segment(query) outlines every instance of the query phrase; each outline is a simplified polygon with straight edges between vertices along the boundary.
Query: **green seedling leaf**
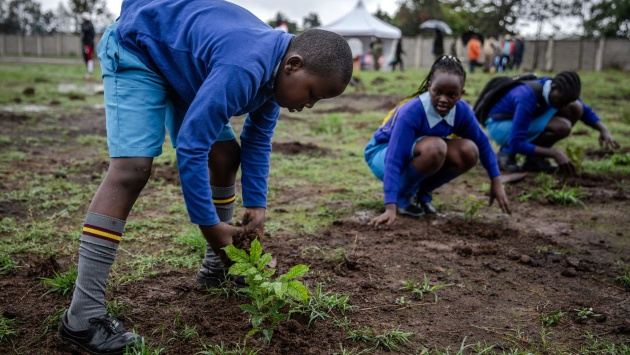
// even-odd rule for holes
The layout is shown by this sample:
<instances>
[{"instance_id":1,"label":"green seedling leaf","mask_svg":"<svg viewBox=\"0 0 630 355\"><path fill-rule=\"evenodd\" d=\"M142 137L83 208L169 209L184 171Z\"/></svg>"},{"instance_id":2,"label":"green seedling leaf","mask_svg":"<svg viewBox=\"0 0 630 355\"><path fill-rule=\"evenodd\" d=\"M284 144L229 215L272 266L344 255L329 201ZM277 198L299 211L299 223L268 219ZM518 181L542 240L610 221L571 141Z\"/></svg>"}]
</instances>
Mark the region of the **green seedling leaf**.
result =
<instances>
[{"instance_id":1,"label":"green seedling leaf","mask_svg":"<svg viewBox=\"0 0 630 355\"><path fill-rule=\"evenodd\" d=\"M287 280L303 276L308 272L309 268L308 266L301 264L299 264L290 269L286 274Z\"/></svg>"},{"instance_id":2,"label":"green seedling leaf","mask_svg":"<svg viewBox=\"0 0 630 355\"><path fill-rule=\"evenodd\" d=\"M257 240L259 239L254 239L251 244L250 251L250 259L253 264L256 264L259 259L261 256L262 252L262 248L261 243Z\"/></svg>"},{"instance_id":3,"label":"green seedling leaf","mask_svg":"<svg viewBox=\"0 0 630 355\"><path fill-rule=\"evenodd\" d=\"M290 281L288 284L287 293L293 298L300 301L307 301L309 298L308 291L307 289L302 282L295 280L294 281Z\"/></svg>"},{"instance_id":4,"label":"green seedling leaf","mask_svg":"<svg viewBox=\"0 0 630 355\"><path fill-rule=\"evenodd\" d=\"M232 265L229 269L229 274L237 276L246 276L250 274L249 271L251 268L249 264L245 263L237 263Z\"/></svg>"},{"instance_id":5,"label":"green seedling leaf","mask_svg":"<svg viewBox=\"0 0 630 355\"><path fill-rule=\"evenodd\" d=\"M257 267L259 272L260 271L263 270L271 261L272 260L272 256L270 253L266 253L259 258L261 259L258 259Z\"/></svg>"},{"instance_id":6,"label":"green seedling leaf","mask_svg":"<svg viewBox=\"0 0 630 355\"><path fill-rule=\"evenodd\" d=\"M236 263L249 263L249 258L244 250L238 249L232 245L226 246L228 247L223 248L230 259Z\"/></svg>"},{"instance_id":7,"label":"green seedling leaf","mask_svg":"<svg viewBox=\"0 0 630 355\"><path fill-rule=\"evenodd\" d=\"M285 293L285 288L282 282L274 282L273 284L273 288L275 293L279 298L283 298L283 297Z\"/></svg>"}]
</instances>

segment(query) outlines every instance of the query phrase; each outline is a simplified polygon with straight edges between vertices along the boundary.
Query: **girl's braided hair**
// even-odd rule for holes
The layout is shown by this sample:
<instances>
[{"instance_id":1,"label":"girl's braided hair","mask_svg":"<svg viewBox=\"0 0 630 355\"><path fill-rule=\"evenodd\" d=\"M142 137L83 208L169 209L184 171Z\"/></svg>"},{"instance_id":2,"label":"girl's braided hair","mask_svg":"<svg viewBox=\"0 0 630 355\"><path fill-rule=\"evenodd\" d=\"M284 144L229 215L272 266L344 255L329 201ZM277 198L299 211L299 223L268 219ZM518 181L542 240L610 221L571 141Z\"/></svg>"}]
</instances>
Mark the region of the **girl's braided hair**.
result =
<instances>
[{"instance_id":1,"label":"girl's braided hair","mask_svg":"<svg viewBox=\"0 0 630 355\"><path fill-rule=\"evenodd\" d=\"M429 82L431 81L436 71L440 71L457 75L462 78L462 87L464 86L466 78L466 73L460 61L457 57L449 55L444 55L435 60L435 61L432 65L430 71L416 92L399 102L395 108L391 110L382 122L382 126L384 125L393 118L390 126L390 130L393 125L398 108L408 101L419 96L421 94L428 91Z\"/></svg>"},{"instance_id":2,"label":"girl's braided hair","mask_svg":"<svg viewBox=\"0 0 630 355\"><path fill-rule=\"evenodd\" d=\"M564 71L556 75L552 80L552 84L561 92L576 100L579 98L581 91L581 82L580 78L576 72L570 71Z\"/></svg>"}]
</instances>

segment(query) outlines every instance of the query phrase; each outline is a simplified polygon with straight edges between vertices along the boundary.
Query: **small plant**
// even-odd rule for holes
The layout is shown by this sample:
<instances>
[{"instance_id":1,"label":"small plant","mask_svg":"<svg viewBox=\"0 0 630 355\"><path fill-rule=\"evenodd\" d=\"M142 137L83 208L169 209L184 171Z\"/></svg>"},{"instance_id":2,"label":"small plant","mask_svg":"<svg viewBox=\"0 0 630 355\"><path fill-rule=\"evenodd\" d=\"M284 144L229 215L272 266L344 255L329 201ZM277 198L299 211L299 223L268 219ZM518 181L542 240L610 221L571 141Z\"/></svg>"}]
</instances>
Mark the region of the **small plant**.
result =
<instances>
[{"instance_id":1,"label":"small plant","mask_svg":"<svg viewBox=\"0 0 630 355\"><path fill-rule=\"evenodd\" d=\"M245 250L238 249L232 245L228 246L224 249L227 255L234 263L229 270L229 274L237 276L244 276L247 286L237 291L244 294L252 299L252 303L241 305L242 309L249 314L253 329L246 335L245 339L262 330L265 341L270 341L276 324L289 318L289 313L283 313L284 307L298 308L300 304L307 304L309 297L308 290L301 281L295 279L304 275L308 272L309 267L301 264L294 266L285 274L279 276L274 280L270 279L275 273L275 269L267 267L273 256L269 253L262 254L262 246L256 238L251 244L249 256Z\"/></svg>"},{"instance_id":2,"label":"small plant","mask_svg":"<svg viewBox=\"0 0 630 355\"><path fill-rule=\"evenodd\" d=\"M386 333L378 334L371 328L367 326L362 328L350 331L348 338L357 341L362 341L368 343L374 344L374 348L380 348L378 347L386 348L389 350L399 350L398 344L410 343L409 339L414 333L407 332L403 332L397 329Z\"/></svg>"},{"instance_id":3,"label":"small plant","mask_svg":"<svg viewBox=\"0 0 630 355\"><path fill-rule=\"evenodd\" d=\"M620 261L619 260L617 264L622 270L623 268L623 274L616 277L615 279L620 282L623 286L630 287L630 266L626 265L624 265L624 263Z\"/></svg>"},{"instance_id":4,"label":"small plant","mask_svg":"<svg viewBox=\"0 0 630 355\"><path fill-rule=\"evenodd\" d=\"M65 296L73 291L77 276L77 268L73 264L69 270L63 273L55 272L53 278L43 278L42 281L44 284L51 287L44 295L54 292L58 292Z\"/></svg>"},{"instance_id":5,"label":"small plant","mask_svg":"<svg viewBox=\"0 0 630 355\"><path fill-rule=\"evenodd\" d=\"M395 300L395 303L404 307L407 307L411 305L411 301L407 299L403 296L401 296Z\"/></svg>"},{"instance_id":6,"label":"small plant","mask_svg":"<svg viewBox=\"0 0 630 355\"><path fill-rule=\"evenodd\" d=\"M435 302L437 302L438 298L436 291L440 289L446 287L454 285L452 284L442 284L438 285L430 286L427 278L425 273L424 275L423 283L421 285L417 282L413 281L403 281L403 285L402 289L410 291L415 295L421 300L423 299L425 293L433 293L435 297Z\"/></svg>"},{"instance_id":7,"label":"small plant","mask_svg":"<svg viewBox=\"0 0 630 355\"><path fill-rule=\"evenodd\" d=\"M313 294L309 297L308 304L299 304L297 311L300 313L304 313L309 314L309 320L308 325L318 318L322 319L330 318L333 311L336 310L340 311L342 314L353 309L354 307L348 303L349 296L347 296L329 292L322 292L322 283L317 283Z\"/></svg>"},{"instance_id":8,"label":"small plant","mask_svg":"<svg viewBox=\"0 0 630 355\"><path fill-rule=\"evenodd\" d=\"M13 324L15 323L15 320L4 317L6 316L0 315L0 341L6 340L5 339L9 336L16 335L17 331L13 328Z\"/></svg>"},{"instance_id":9,"label":"small plant","mask_svg":"<svg viewBox=\"0 0 630 355\"><path fill-rule=\"evenodd\" d=\"M134 347L125 349L124 355L158 355L165 351L165 348L158 347L154 349L149 343L148 345L143 337L142 340L136 343Z\"/></svg>"},{"instance_id":10,"label":"small plant","mask_svg":"<svg viewBox=\"0 0 630 355\"><path fill-rule=\"evenodd\" d=\"M11 270L15 268L14 263L12 258L7 254L2 253L1 255L0 253L0 275L6 274L7 273Z\"/></svg>"},{"instance_id":11,"label":"small plant","mask_svg":"<svg viewBox=\"0 0 630 355\"><path fill-rule=\"evenodd\" d=\"M124 304L118 301L118 299L114 299L114 300L107 302L106 303L106 307L107 313L118 318L123 318L122 316L123 312L127 311L130 308L129 305Z\"/></svg>"},{"instance_id":12,"label":"small plant","mask_svg":"<svg viewBox=\"0 0 630 355\"><path fill-rule=\"evenodd\" d=\"M480 209L484 202L483 200L474 195L470 195L464 202L465 207L464 220L470 221L476 218L480 217L480 212L479 214Z\"/></svg>"},{"instance_id":13,"label":"small plant","mask_svg":"<svg viewBox=\"0 0 630 355\"><path fill-rule=\"evenodd\" d=\"M198 332L197 334L196 326L190 327L186 324L184 324L184 328L179 331L177 331L173 330L172 333L173 337L169 339L169 341L173 340L182 343L190 342L193 338L198 337Z\"/></svg>"},{"instance_id":14,"label":"small plant","mask_svg":"<svg viewBox=\"0 0 630 355\"><path fill-rule=\"evenodd\" d=\"M583 164L585 154L584 153L584 147L580 146L569 143L566 148L566 152L567 156L571 161L576 169L577 174L581 174L583 171Z\"/></svg>"},{"instance_id":15,"label":"small plant","mask_svg":"<svg viewBox=\"0 0 630 355\"><path fill-rule=\"evenodd\" d=\"M630 166L630 153L626 153L624 154L613 154L611 158L612 163L615 165Z\"/></svg>"},{"instance_id":16,"label":"small plant","mask_svg":"<svg viewBox=\"0 0 630 355\"><path fill-rule=\"evenodd\" d=\"M589 318L601 316L598 314L594 313L593 308L591 307L585 307L580 309L575 309L573 310L577 312L577 317L580 319L585 320Z\"/></svg>"},{"instance_id":17,"label":"small plant","mask_svg":"<svg viewBox=\"0 0 630 355\"><path fill-rule=\"evenodd\" d=\"M564 316L564 313L560 311L556 312L552 312L548 315L544 313L541 313L541 319L542 325L547 327L552 326L559 324L560 318Z\"/></svg>"},{"instance_id":18,"label":"small plant","mask_svg":"<svg viewBox=\"0 0 630 355\"><path fill-rule=\"evenodd\" d=\"M228 349L228 346L221 341L221 344L209 345L203 345L203 351L196 353L203 355L255 355L259 353L259 350L256 350L248 348L245 343L242 346L239 342L235 344L232 350Z\"/></svg>"},{"instance_id":19,"label":"small plant","mask_svg":"<svg viewBox=\"0 0 630 355\"><path fill-rule=\"evenodd\" d=\"M533 189L530 193L522 194L519 198L521 202L532 200L541 201L546 200L552 203L558 203L563 205L574 204L579 204L583 206L585 205L579 200L584 194L580 187L569 187L565 184L559 189L555 188L557 181L552 176L542 173L537 175L535 181L537 187Z\"/></svg>"}]
</instances>

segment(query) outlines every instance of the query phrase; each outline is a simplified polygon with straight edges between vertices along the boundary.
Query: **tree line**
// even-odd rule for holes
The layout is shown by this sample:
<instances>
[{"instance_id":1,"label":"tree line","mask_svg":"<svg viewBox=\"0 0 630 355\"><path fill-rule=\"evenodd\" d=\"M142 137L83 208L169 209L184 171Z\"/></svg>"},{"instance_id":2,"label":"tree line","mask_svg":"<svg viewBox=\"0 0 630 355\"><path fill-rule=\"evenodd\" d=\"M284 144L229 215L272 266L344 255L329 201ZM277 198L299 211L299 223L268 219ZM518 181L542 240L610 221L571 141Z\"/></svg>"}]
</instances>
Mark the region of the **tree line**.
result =
<instances>
[{"instance_id":1,"label":"tree line","mask_svg":"<svg viewBox=\"0 0 630 355\"><path fill-rule=\"evenodd\" d=\"M517 21L535 24L539 32L545 23L554 24L552 20L560 18L573 19L578 26L579 34L588 37L623 37L630 38L630 0L399 0L398 10L392 15L378 9L374 15L387 22L401 29L404 36L415 36L423 33L418 26L427 19L438 19L448 23L456 36L472 29L487 36L497 36L501 34L514 33ZM78 32L80 28L80 13L91 12L96 27L104 27L113 21L113 15L108 11L105 0L67 0L66 4L61 3L56 10L42 11L41 4L35 0L0 0L0 33L9 34L51 34L57 32ZM316 12L311 12L299 23L278 12L275 18L267 21L273 28L283 21L291 33L296 33L322 25ZM559 30L559 24L554 29Z\"/></svg>"}]
</instances>

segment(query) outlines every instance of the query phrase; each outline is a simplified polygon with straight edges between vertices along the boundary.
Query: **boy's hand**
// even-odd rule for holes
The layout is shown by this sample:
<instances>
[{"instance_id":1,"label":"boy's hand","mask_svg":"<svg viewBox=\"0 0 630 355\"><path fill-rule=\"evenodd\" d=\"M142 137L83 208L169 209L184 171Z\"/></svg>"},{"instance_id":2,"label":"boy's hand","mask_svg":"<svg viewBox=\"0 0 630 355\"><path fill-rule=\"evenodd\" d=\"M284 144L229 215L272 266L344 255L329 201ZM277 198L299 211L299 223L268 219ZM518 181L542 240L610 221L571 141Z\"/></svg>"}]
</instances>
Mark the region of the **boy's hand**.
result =
<instances>
[{"instance_id":1,"label":"boy's hand","mask_svg":"<svg viewBox=\"0 0 630 355\"><path fill-rule=\"evenodd\" d=\"M368 224L372 226L377 227L382 224L386 224L388 226L392 225L396 219L396 204L387 204L385 212L379 216L372 219Z\"/></svg>"},{"instance_id":2,"label":"boy's hand","mask_svg":"<svg viewBox=\"0 0 630 355\"><path fill-rule=\"evenodd\" d=\"M264 234L264 226L266 209L262 207L254 207L250 208L246 208L245 213L243 219L244 231L256 231L258 235L258 239L261 240Z\"/></svg>"},{"instance_id":3,"label":"boy's hand","mask_svg":"<svg viewBox=\"0 0 630 355\"><path fill-rule=\"evenodd\" d=\"M496 199L499 204L501 209L502 209L503 213L511 214L511 211L509 207L509 203L502 184L501 183L500 175L491 179L491 184L489 204L491 207L495 199Z\"/></svg>"},{"instance_id":4,"label":"boy's hand","mask_svg":"<svg viewBox=\"0 0 630 355\"><path fill-rule=\"evenodd\" d=\"M217 255L218 255L227 267L231 264L230 260L222 249L227 246L232 244L232 237L235 235L243 232L243 228L233 226L223 222L217 224L212 226L199 226L202 233Z\"/></svg>"}]
</instances>

